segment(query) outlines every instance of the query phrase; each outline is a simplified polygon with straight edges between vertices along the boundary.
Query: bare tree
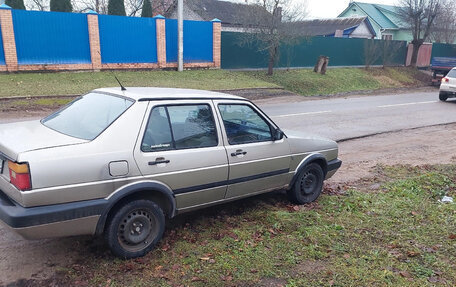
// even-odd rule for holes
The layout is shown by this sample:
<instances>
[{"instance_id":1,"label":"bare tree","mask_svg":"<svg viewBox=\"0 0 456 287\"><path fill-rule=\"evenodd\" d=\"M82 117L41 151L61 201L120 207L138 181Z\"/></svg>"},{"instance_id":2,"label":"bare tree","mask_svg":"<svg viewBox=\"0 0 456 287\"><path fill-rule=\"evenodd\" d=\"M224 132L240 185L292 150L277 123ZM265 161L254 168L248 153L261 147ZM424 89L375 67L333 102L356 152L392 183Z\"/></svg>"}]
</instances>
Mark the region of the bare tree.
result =
<instances>
[{"instance_id":1,"label":"bare tree","mask_svg":"<svg viewBox=\"0 0 456 287\"><path fill-rule=\"evenodd\" d=\"M29 0L24 2L28 10L33 10L44 11L49 10L49 0Z\"/></svg>"},{"instance_id":2,"label":"bare tree","mask_svg":"<svg viewBox=\"0 0 456 287\"><path fill-rule=\"evenodd\" d=\"M143 0L125 0L125 7L127 14L127 16L140 16L141 14L142 9L143 5Z\"/></svg>"},{"instance_id":3,"label":"bare tree","mask_svg":"<svg viewBox=\"0 0 456 287\"><path fill-rule=\"evenodd\" d=\"M254 42L260 52L267 51L268 57L268 75L273 75L274 66L279 57L279 48L281 44L289 44L294 41L300 35L297 33L293 33L294 29L292 29L293 25L284 25L301 20L305 14L305 8L301 3L301 7L293 6L290 0L257 0L256 4L251 4L249 9L243 9L239 16L238 22L243 24L246 33L243 33L240 45L250 45Z\"/></svg>"},{"instance_id":4,"label":"bare tree","mask_svg":"<svg viewBox=\"0 0 456 287\"><path fill-rule=\"evenodd\" d=\"M177 0L152 0L151 2L152 6L152 10L154 15L159 14L163 15L166 14L167 10L171 7L177 3Z\"/></svg>"},{"instance_id":5,"label":"bare tree","mask_svg":"<svg viewBox=\"0 0 456 287\"><path fill-rule=\"evenodd\" d=\"M92 10L100 14L107 14L108 8L107 10L108 4L108 0L73 0L72 2L74 9L74 11L81 12L88 12L86 11Z\"/></svg>"},{"instance_id":6,"label":"bare tree","mask_svg":"<svg viewBox=\"0 0 456 287\"><path fill-rule=\"evenodd\" d=\"M418 53L419 49L423 43L429 39L432 29L434 26L436 18L439 17L442 11L442 5L441 7L442 0L400 0L400 14L403 22L408 25L412 32L413 38L411 42L413 46L413 51L411 61L411 66L416 66Z\"/></svg>"},{"instance_id":7,"label":"bare tree","mask_svg":"<svg viewBox=\"0 0 456 287\"><path fill-rule=\"evenodd\" d=\"M83 13L92 10L100 14L107 14L108 8L107 10L109 0L71 0L74 12L81 12ZM144 0L125 0L125 5L126 11L128 16L140 16L142 9ZM168 9L176 0L154 0L150 2L152 6L153 15L160 14L164 14ZM50 0L24 0L27 10L35 10L44 11L49 10L49 4Z\"/></svg>"},{"instance_id":8,"label":"bare tree","mask_svg":"<svg viewBox=\"0 0 456 287\"><path fill-rule=\"evenodd\" d=\"M432 41L440 43L445 43L452 44L456 39L456 2L453 0L448 0L442 4L442 11L439 17L436 18L434 27L432 30L430 37Z\"/></svg>"}]
</instances>

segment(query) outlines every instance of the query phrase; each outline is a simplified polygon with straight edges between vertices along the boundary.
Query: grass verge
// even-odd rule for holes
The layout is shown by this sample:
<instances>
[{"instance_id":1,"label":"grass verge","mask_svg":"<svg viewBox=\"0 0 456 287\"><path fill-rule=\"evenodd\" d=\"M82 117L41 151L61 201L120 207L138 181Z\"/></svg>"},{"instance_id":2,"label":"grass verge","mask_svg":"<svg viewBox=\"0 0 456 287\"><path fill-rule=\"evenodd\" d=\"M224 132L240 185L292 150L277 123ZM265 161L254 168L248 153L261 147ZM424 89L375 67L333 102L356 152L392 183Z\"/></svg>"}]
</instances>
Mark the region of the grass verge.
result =
<instances>
[{"instance_id":1,"label":"grass verge","mask_svg":"<svg viewBox=\"0 0 456 287\"><path fill-rule=\"evenodd\" d=\"M125 261L113 258L101 243L82 244L85 251L83 260L61 271L64 285L117 286L454 286L456 282L455 263L456 249L456 204L442 204L437 201L444 195L455 196L456 165L413 167L405 166L381 167L377 169L383 182L373 190L363 181L362 185L345 190L327 189L316 203L303 206L290 205L282 193L269 194L209 209L183 216L171 221L164 238L156 250L143 258Z\"/></svg>"},{"instance_id":2,"label":"grass verge","mask_svg":"<svg viewBox=\"0 0 456 287\"><path fill-rule=\"evenodd\" d=\"M283 88L305 96L377 89L384 88L393 88L417 85L421 82L417 78L418 72L412 69L404 68L391 68L385 69L373 68L368 70L357 68L343 68L339 69L329 69L326 75L319 75L308 69L293 70L289 71L281 70L276 70L272 77L267 76L264 71L248 72L238 72L223 70L193 70L180 73L173 71L120 71L114 72L125 86L145 86L187 88L210 90L221 90L259 88ZM119 86L112 72L64 72L62 73L34 73L0 74L0 97L52 95L69 95L85 93L93 89L102 87Z\"/></svg>"},{"instance_id":3,"label":"grass verge","mask_svg":"<svg viewBox=\"0 0 456 287\"><path fill-rule=\"evenodd\" d=\"M68 95L85 93L96 88L118 86L114 74L120 79L125 86L145 86L187 88L210 90L214 90L248 88L273 88L278 86L276 84L264 81L241 73L222 70L191 70L180 73L173 71L137 71L95 72L73 72L51 73L32 73L0 74L0 97L23 96L52 95Z\"/></svg>"},{"instance_id":4,"label":"grass verge","mask_svg":"<svg viewBox=\"0 0 456 287\"><path fill-rule=\"evenodd\" d=\"M423 77L418 70L407 68L388 68L384 69L378 68L372 68L368 70L360 68L339 68L335 69L328 69L325 76L315 73L309 69L292 70L288 71L282 70L275 71L274 75L270 77L266 75L261 71L245 73L252 77L275 84L298 94L306 96L334 94L339 93L357 91L372 90L386 88L396 88L420 85L424 84L418 79Z\"/></svg>"}]
</instances>

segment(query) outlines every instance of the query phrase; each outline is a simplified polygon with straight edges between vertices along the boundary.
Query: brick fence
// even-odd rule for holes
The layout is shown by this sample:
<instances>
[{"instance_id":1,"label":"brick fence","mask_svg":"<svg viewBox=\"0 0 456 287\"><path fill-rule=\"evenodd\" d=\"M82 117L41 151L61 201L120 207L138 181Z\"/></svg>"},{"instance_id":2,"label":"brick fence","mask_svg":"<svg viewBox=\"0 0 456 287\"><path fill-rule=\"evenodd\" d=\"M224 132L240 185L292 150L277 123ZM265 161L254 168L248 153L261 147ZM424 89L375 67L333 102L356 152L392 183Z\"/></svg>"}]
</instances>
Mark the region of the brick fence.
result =
<instances>
[{"instance_id":1,"label":"brick fence","mask_svg":"<svg viewBox=\"0 0 456 287\"><path fill-rule=\"evenodd\" d=\"M14 18L16 10L11 10L7 5L0 5L0 25L3 47L0 46L4 53L4 64L0 61L0 72L38 71L91 70L122 69L152 69L177 68L177 62L167 62L167 56L166 29L165 18L161 16L154 17L156 32L156 46L152 52L156 54L156 62L141 62L125 63L127 62L114 63L110 62L104 63L100 38L100 32L99 15L93 12L86 13L86 18L88 30L88 39L90 50L90 63L54 63L51 61L44 63L21 63L20 59L17 35L15 35ZM188 61L184 61L184 68L220 68L221 62L221 22L215 18L212 22L212 35L207 39L212 39L211 48L213 54L209 56L212 61L200 61L196 60ZM33 47L22 47L22 49L28 49L33 51ZM41 13L56 13L54 12L38 12ZM208 26L211 22L206 22ZM133 49L130 53L134 53Z\"/></svg>"}]
</instances>

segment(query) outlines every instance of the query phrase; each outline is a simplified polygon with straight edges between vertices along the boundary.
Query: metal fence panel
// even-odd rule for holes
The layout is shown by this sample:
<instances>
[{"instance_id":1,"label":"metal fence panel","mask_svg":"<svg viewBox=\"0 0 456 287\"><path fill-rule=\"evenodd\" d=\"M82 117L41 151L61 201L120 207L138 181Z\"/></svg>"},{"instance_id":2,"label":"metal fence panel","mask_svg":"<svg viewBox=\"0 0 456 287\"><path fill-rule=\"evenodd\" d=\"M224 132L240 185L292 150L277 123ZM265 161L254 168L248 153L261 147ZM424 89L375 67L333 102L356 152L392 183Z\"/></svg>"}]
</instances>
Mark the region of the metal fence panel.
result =
<instances>
[{"instance_id":1,"label":"metal fence panel","mask_svg":"<svg viewBox=\"0 0 456 287\"><path fill-rule=\"evenodd\" d=\"M188 63L195 62L213 62L213 26L212 22L184 20L184 62ZM177 36L177 20L173 19L166 19L166 38L167 62L177 62Z\"/></svg>"},{"instance_id":2,"label":"metal fence panel","mask_svg":"<svg viewBox=\"0 0 456 287\"><path fill-rule=\"evenodd\" d=\"M186 20L188 21L184 21L184 62L213 62L213 26L212 22L194 21Z\"/></svg>"},{"instance_id":3,"label":"metal fence panel","mask_svg":"<svg viewBox=\"0 0 456 287\"><path fill-rule=\"evenodd\" d=\"M432 53L431 57L456 57L456 45L454 44L453 44L433 43L432 49Z\"/></svg>"},{"instance_id":4,"label":"metal fence panel","mask_svg":"<svg viewBox=\"0 0 456 287\"><path fill-rule=\"evenodd\" d=\"M2 31L1 28L1 24L0 26L0 65L5 65L4 50L3 45L3 41L1 35Z\"/></svg>"},{"instance_id":5,"label":"metal fence panel","mask_svg":"<svg viewBox=\"0 0 456 287\"><path fill-rule=\"evenodd\" d=\"M100 46L102 58L102 63L157 63L156 22L154 18L127 17L104 15L99 15Z\"/></svg>"},{"instance_id":6,"label":"metal fence panel","mask_svg":"<svg viewBox=\"0 0 456 287\"><path fill-rule=\"evenodd\" d=\"M85 14L50 12L31 11L19 10L12 10L15 37L18 61L19 64L71 64L90 63L91 61L87 19Z\"/></svg>"},{"instance_id":7,"label":"metal fence panel","mask_svg":"<svg viewBox=\"0 0 456 287\"><path fill-rule=\"evenodd\" d=\"M178 46L177 39L178 41L177 24L177 20L173 19L166 19L165 21L166 37L166 61L169 62L177 62Z\"/></svg>"},{"instance_id":8,"label":"metal fence panel","mask_svg":"<svg viewBox=\"0 0 456 287\"><path fill-rule=\"evenodd\" d=\"M279 56L275 66L278 67L309 67L313 66L320 55L330 56L329 66L360 66L365 65L366 51L366 45L371 45L375 46L375 58L374 65L382 65L384 56L394 53L393 57L387 56L390 65L404 65L406 56L406 41L390 41L388 46L385 41L379 40L355 39L327 37L313 37L311 38L302 38L296 41L292 44L282 44L279 48ZM268 64L268 51L261 51L261 42L251 42L247 44L241 45L243 34L234 32L222 32L222 61L221 66L225 69L254 68L265 68Z\"/></svg>"}]
</instances>

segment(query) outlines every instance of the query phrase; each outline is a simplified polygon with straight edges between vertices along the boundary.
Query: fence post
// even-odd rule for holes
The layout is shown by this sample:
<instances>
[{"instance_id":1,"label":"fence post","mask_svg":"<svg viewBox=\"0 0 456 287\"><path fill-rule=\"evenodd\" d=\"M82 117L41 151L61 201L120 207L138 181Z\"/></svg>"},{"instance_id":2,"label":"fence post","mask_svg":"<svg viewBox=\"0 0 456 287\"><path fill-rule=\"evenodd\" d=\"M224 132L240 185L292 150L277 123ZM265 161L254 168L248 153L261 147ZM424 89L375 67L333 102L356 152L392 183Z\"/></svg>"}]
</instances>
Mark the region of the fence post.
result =
<instances>
[{"instance_id":1,"label":"fence post","mask_svg":"<svg viewBox=\"0 0 456 287\"><path fill-rule=\"evenodd\" d=\"M165 19L166 18L161 15L156 15L154 18L156 22L156 41L157 49L156 47L157 55L157 62L159 67L162 68L166 67L166 26Z\"/></svg>"},{"instance_id":2,"label":"fence post","mask_svg":"<svg viewBox=\"0 0 456 287\"><path fill-rule=\"evenodd\" d=\"M92 10L87 11L87 18L89 34L89 41L91 57L92 67L93 70L99 70L102 68L101 57L100 39L99 32L98 14Z\"/></svg>"},{"instance_id":3,"label":"fence post","mask_svg":"<svg viewBox=\"0 0 456 287\"><path fill-rule=\"evenodd\" d=\"M4 54L7 71L13 72L18 70L18 63L16 46L15 39L13 22L12 15L12 11L10 7L3 3L0 7L0 23L2 35Z\"/></svg>"},{"instance_id":4,"label":"fence post","mask_svg":"<svg viewBox=\"0 0 456 287\"><path fill-rule=\"evenodd\" d=\"M214 67L216 68L220 68L221 66L221 20L220 20L216 18L212 20L213 28L213 59Z\"/></svg>"}]
</instances>

